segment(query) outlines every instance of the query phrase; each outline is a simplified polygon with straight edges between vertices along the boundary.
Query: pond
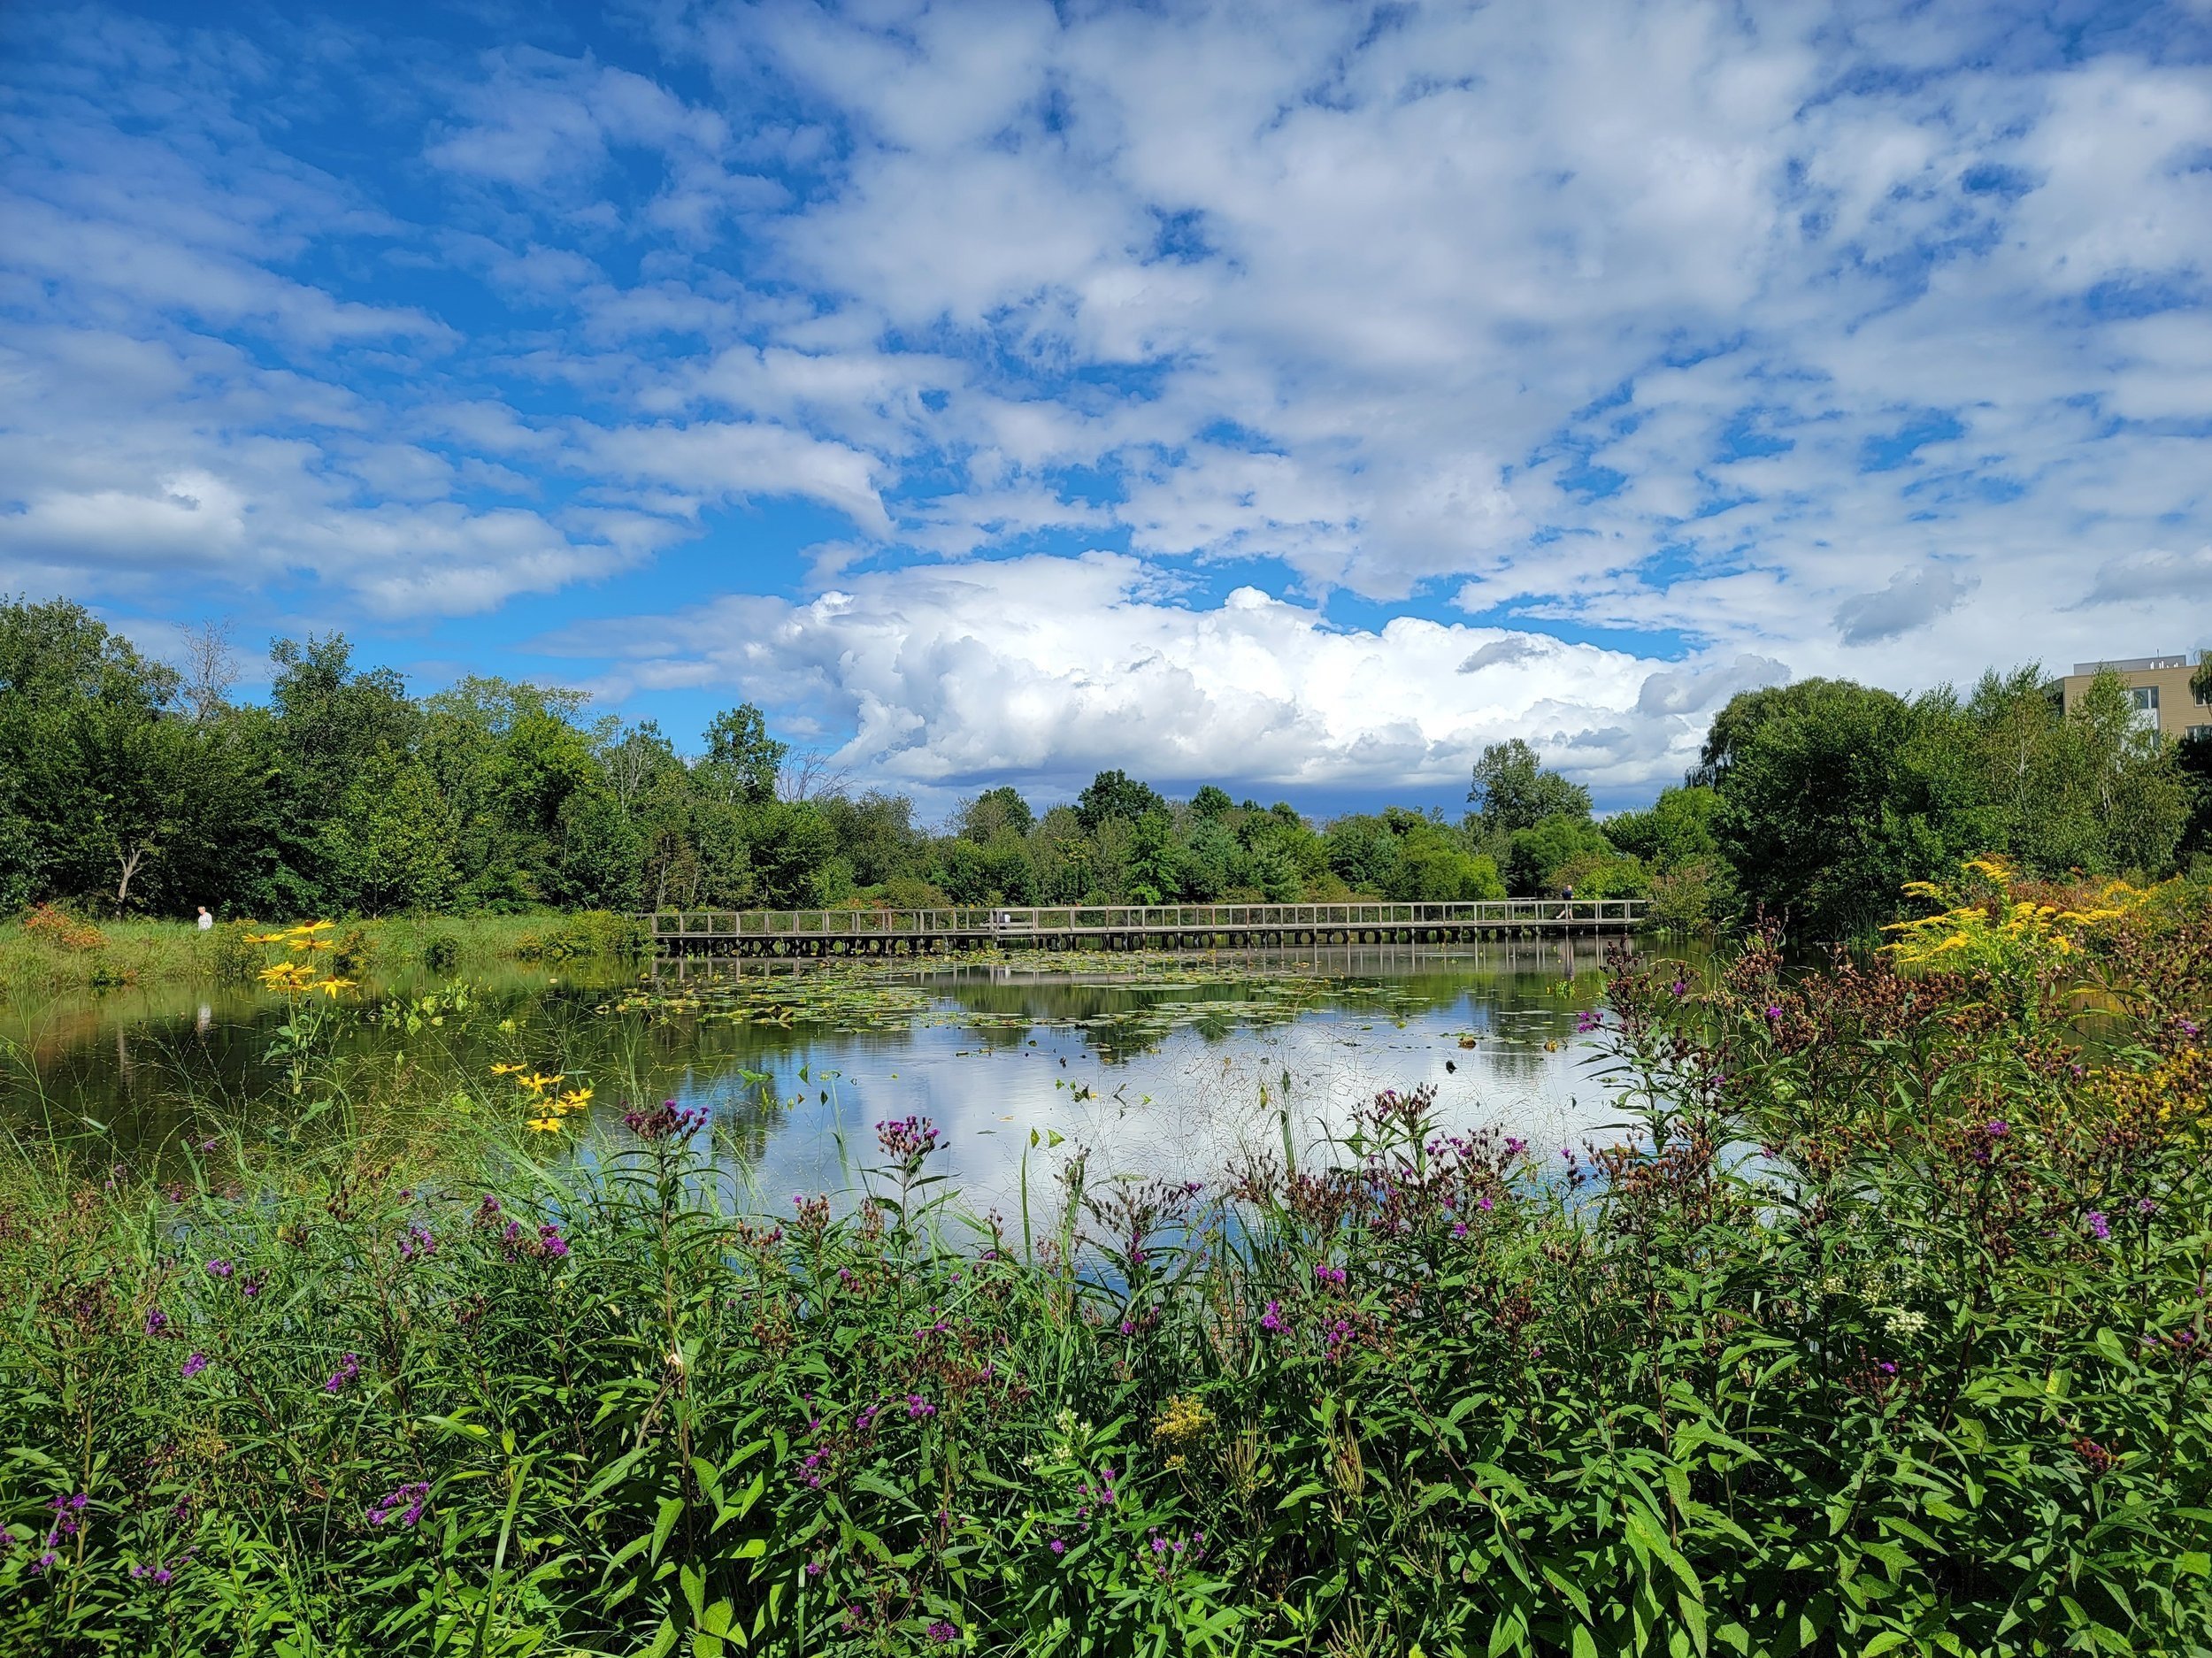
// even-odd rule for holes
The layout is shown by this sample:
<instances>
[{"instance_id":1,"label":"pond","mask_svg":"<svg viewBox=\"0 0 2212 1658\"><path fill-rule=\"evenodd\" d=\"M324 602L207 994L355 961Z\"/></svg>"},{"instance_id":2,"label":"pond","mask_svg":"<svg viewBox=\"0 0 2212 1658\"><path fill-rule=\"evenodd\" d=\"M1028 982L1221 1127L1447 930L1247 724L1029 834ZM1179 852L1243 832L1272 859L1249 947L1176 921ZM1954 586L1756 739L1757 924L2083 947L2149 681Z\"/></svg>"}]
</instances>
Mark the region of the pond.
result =
<instances>
[{"instance_id":1,"label":"pond","mask_svg":"<svg viewBox=\"0 0 2212 1658\"><path fill-rule=\"evenodd\" d=\"M405 976L371 985L337 1037L340 1050L365 1065L425 1078L421 1086L514 1108L498 1064L523 1063L593 1088L593 1103L567 1126L616 1129L627 1105L665 1099L712 1112L719 1140L765 1206L782 1206L792 1191L840 1191L877 1157L873 1125L910 1114L935 1121L964 1205L1013 1212L1025 1170L1033 1185L1075 1148L1089 1149L1093 1171L1210 1179L1245 1152L1310 1148L1377 1091L1434 1086L1440 1116L1455 1128L1494 1125L1538 1146L1571 1144L1617 1120L1576 1018L1603 998L1603 944L1586 940L1497 941L1473 948L1381 946L1193 956L1021 956L893 964L721 963L506 970L457 987ZM0 1117L19 1138L77 1137L101 1155L143 1162L221 1122L281 1133L293 1106L267 1054L285 1004L250 989L167 986L48 998L0 997Z\"/></svg>"}]
</instances>

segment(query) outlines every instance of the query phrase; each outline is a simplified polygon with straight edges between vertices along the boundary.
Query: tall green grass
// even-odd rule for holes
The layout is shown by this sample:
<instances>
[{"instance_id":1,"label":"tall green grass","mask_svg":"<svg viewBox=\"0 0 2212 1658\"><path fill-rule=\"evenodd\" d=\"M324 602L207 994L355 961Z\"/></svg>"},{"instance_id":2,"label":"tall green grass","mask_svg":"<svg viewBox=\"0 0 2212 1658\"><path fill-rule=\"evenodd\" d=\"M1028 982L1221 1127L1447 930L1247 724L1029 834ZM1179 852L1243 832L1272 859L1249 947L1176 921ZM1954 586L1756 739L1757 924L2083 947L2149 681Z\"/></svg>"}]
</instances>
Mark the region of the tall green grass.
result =
<instances>
[{"instance_id":1,"label":"tall green grass","mask_svg":"<svg viewBox=\"0 0 2212 1658\"><path fill-rule=\"evenodd\" d=\"M156 920L90 923L98 941L79 945L44 936L19 919L0 924L0 988L44 992L167 981L243 982L263 963L264 954L249 938L263 929L252 922L227 922L204 933L190 923ZM446 973L481 971L499 962L621 958L640 954L648 943L633 920L606 912L546 913L541 915L396 917L342 924L346 964L353 970L396 974L422 969Z\"/></svg>"},{"instance_id":2,"label":"tall green grass","mask_svg":"<svg viewBox=\"0 0 2212 1658\"><path fill-rule=\"evenodd\" d=\"M1442 1131L1422 1094L1377 1098L1320 1160L1258 1159L1202 1187L1110 1179L1079 1158L1029 1171L1021 1217L967 1215L934 1174L938 1136L924 1121L886 1122L856 1189L768 1213L712 1149L722 1129L667 1106L634 1111L581 1158L548 1154L482 1099L462 1128L333 1078L318 1101L342 1130L267 1155L242 1137L196 1144L173 1184L24 1158L0 1201L0 1273L12 1289L0 1344L0 1650L48 1653L843 1653L2201 1654L2212 1648L2212 1182L2206 1171L2212 919L2198 902L2101 919L2054 948L1912 975L1855 963L1793 978L1756 942L1709 991L1623 960L1604 1022L1624 1121L1616 1143L1567 1149Z\"/></svg>"}]
</instances>

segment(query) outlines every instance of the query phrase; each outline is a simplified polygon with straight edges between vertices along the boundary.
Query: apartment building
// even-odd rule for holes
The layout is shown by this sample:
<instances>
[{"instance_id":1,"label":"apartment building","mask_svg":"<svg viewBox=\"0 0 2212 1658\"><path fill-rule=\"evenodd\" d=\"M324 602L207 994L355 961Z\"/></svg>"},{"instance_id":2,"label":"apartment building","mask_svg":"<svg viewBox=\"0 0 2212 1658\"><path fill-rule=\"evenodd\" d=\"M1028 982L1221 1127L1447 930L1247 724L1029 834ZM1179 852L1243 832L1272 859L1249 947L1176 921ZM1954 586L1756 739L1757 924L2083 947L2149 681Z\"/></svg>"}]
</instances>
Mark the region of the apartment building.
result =
<instances>
[{"instance_id":1,"label":"apartment building","mask_svg":"<svg viewBox=\"0 0 2212 1658\"><path fill-rule=\"evenodd\" d=\"M2176 655L2076 664L2074 672L2062 681L2064 705L2070 711L2100 672L2112 672L2127 686L2144 722L2177 741L2185 737L2212 737L2212 699L2192 688L2194 664L2186 655Z\"/></svg>"}]
</instances>

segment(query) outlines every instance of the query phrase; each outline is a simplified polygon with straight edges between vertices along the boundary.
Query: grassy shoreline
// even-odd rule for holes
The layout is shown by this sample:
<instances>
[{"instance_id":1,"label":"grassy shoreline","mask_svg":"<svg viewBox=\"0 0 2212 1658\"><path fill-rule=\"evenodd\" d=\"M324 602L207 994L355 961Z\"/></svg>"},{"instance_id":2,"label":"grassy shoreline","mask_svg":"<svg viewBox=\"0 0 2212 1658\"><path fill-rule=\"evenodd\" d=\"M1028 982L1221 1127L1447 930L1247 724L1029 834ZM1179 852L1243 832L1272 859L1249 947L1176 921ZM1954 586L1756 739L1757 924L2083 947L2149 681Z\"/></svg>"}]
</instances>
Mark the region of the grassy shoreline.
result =
<instances>
[{"instance_id":1,"label":"grassy shoreline","mask_svg":"<svg viewBox=\"0 0 2212 1658\"><path fill-rule=\"evenodd\" d=\"M264 929L252 920L229 921L203 932L193 923L133 920L55 925L35 912L0 925L0 989L58 991L163 982L249 982L263 963L263 951L250 940ZM496 962L624 958L641 954L648 944L634 921L606 911L548 912L524 915L389 917L339 924L332 934L344 960L354 971L390 973L419 970L451 973L483 969Z\"/></svg>"}]
</instances>

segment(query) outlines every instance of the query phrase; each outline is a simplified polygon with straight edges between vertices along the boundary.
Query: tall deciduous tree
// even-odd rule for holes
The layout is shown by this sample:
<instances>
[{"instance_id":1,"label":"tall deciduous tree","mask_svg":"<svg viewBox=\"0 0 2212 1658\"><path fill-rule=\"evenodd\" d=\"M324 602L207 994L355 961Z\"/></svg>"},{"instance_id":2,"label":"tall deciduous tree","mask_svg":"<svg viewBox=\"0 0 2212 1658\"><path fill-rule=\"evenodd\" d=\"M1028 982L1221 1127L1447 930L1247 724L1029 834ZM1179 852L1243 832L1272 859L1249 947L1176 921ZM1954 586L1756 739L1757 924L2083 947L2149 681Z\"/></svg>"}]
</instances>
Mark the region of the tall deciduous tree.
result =
<instances>
[{"instance_id":1,"label":"tall deciduous tree","mask_svg":"<svg viewBox=\"0 0 2212 1658\"><path fill-rule=\"evenodd\" d=\"M1588 789L1541 765L1540 756L1525 741L1517 738L1486 746L1474 764L1468 798L1474 824L1485 836L1500 836L1531 828L1550 817L1588 817L1592 804Z\"/></svg>"}]
</instances>

